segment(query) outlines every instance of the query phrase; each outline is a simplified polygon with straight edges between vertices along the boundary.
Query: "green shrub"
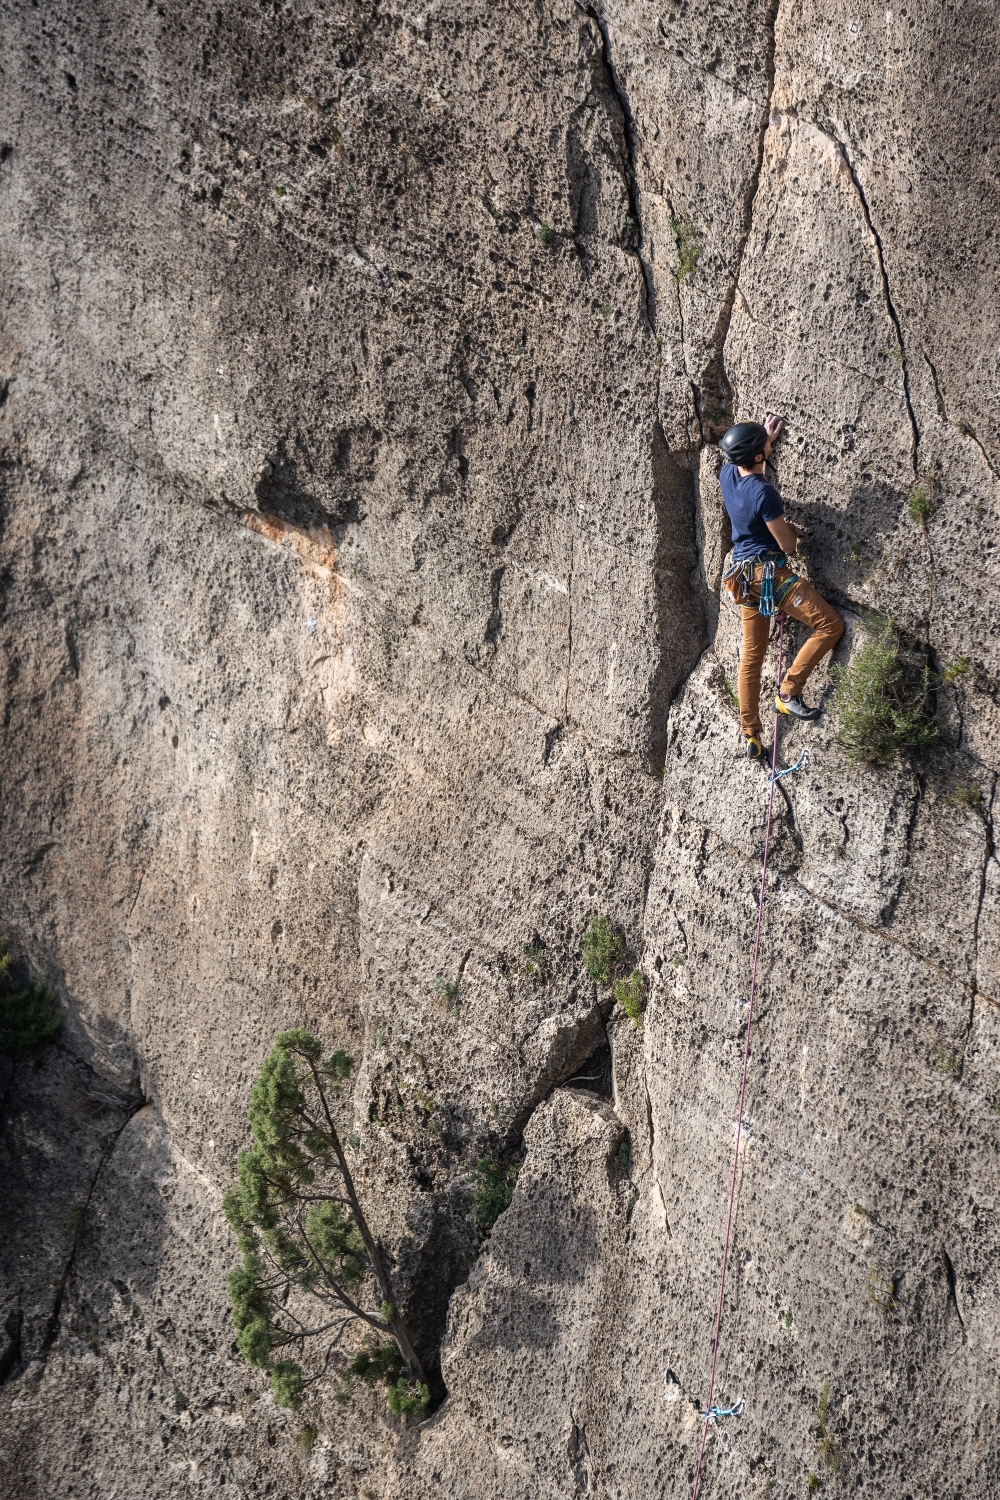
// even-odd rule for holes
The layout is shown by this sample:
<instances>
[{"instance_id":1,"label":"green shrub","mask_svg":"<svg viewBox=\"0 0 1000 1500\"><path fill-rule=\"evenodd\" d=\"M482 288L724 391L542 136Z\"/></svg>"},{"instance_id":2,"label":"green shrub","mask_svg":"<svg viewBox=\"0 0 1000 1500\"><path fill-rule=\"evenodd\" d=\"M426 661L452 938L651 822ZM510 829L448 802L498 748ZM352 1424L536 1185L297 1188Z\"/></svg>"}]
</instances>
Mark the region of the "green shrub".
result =
<instances>
[{"instance_id":1,"label":"green shrub","mask_svg":"<svg viewBox=\"0 0 1000 1500\"><path fill-rule=\"evenodd\" d=\"M933 506L932 499L927 486L923 483L917 482L912 486L907 495L907 514L912 521L926 530L926 524L933 512Z\"/></svg>"},{"instance_id":2,"label":"green shrub","mask_svg":"<svg viewBox=\"0 0 1000 1500\"><path fill-rule=\"evenodd\" d=\"M695 273L700 255L701 249L696 232L689 218L683 214L670 217L669 224L677 245L678 255L678 264L673 273L675 281L680 282Z\"/></svg>"},{"instance_id":3,"label":"green shrub","mask_svg":"<svg viewBox=\"0 0 1000 1500\"><path fill-rule=\"evenodd\" d=\"M473 1201L477 1223L481 1229L488 1230L492 1228L500 1214L510 1206L516 1185L519 1168L515 1165L505 1165L498 1161L482 1158L476 1163L475 1172L477 1184L473 1192Z\"/></svg>"},{"instance_id":4,"label":"green shrub","mask_svg":"<svg viewBox=\"0 0 1000 1500\"><path fill-rule=\"evenodd\" d=\"M816 1433L818 1440L818 1457L824 1461L832 1472L837 1473L843 1465L845 1455L841 1447L834 1438L830 1430L831 1383L829 1375L824 1381L821 1391L816 1412Z\"/></svg>"},{"instance_id":5,"label":"green shrub","mask_svg":"<svg viewBox=\"0 0 1000 1500\"><path fill-rule=\"evenodd\" d=\"M980 786L975 781L968 781L957 785L954 791L943 799L946 805L954 807L961 807L973 809L982 807L984 799Z\"/></svg>"},{"instance_id":6,"label":"green shrub","mask_svg":"<svg viewBox=\"0 0 1000 1500\"><path fill-rule=\"evenodd\" d=\"M369 1336L348 1365L340 1388L334 1395L341 1404L349 1401L355 1384L359 1381L373 1388L381 1382L385 1388L387 1403L394 1414L420 1417L425 1413L430 1401L429 1389L426 1383L407 1374L403 1368L403 1358L396 1343Z\"/></svg>"},{"instance_id":7,"label":"green shrub","mask_svg":"<svg viewBox=\"0 0 1000 1500\"><path fill-rule=\"evenodd\" d=\"M641 971L635 970L628 977L617 981L613 992L615 1000L636 1027L641 1028L643 1015L646 1006L645 979Z\"/></svg>"},{"instance_id":8,"label":"green shrub","mask_svg":"<svg viewBox=\"0 0 1000 1500\"><path fill-rule=\"evenodd\" d=\"M970 662L968 656L962 655L953 663L942 670L941 674L941 682L949 684L967 676L970 669Z\"/></svg>"},{"instance_id":9,"label":"green shrub","mask_svg":"<svg viewBox=\"0 0 1000 1500\"><path fill-rule=\"evenodd\" d=\"M866 762L876 765L887 764L897 750L923 748L937 736L937 726L932 722L931 675L928 665L913 649L903 646L889 620L871 620L864 625L866 640L848 666L832 669L831 674L836 684L834 706L838 724L837 739L851 763Z\"/></svg>"},{"instance_id":10,"label":"green shrub","mask_svg":"<svg viewBox=\"0 0 1000 1500\"><path fill-rule=\"evenodd\" d=\"M880 1311L890 1315L899 1308L896 1282L893 1278L885 1276L877 1267L871 1266L867 1290L868 1300Z\"/></svg>"},{"instance_id":11,"label":"green shrub","mask_svg":"<svg viewBox=\"0 0 1000 1500\"><path fill-rule=\"evenodd\" d=\"M51 1041L59 1031L61 1023L56 1007L56 998L43 982L35 982L19 987L11 971L13 961L6 938L0 938L0 1053L15 1054L27 1048Z\"/></svg>"},{"instance_id":12,"label":"green shrub","mask_svg":"<svg viewBox=\"0 0 1000 1500\"><path fill-rule=\"evenodd\" d=\"M402 1415L418 1417L423 1416L430 1402L429 1388L426 1383L409 1380L404 1376L400 1376L395 1382L387 1385L386 1390L387 1401L391 1411L396 1415Z\"/></svg>"},{"instance_id":13,"label":"green shrub","mask_svg":"<svg viewBox=\"0 0 1000 1500\"><path fill-rule=\"evenodd\" d=\"M623 936L607 916L597 915L591 919L584 937L582 950L584 966L589 977L596 982L606 985L611 983L615 969L623 957L625 948Z\"/></svg>"},{"instance_id":14,"label":"green shrub","mask_svg":"<svg viewBox=\"0 0 1000 1500\"><path fill-rule=\"evenodd\" d=\"M251 1090L248 1115L254 1145L239 1155L239 1180L226 1191L222 1207L236 1236L244 1263L226 1278L239 1350L250 1365L269 1370L273 1395L279 1405L297 1411L310 1381L321 1379L347 1325L358 1321L393 1342L364 1346L347 1370L347 1391L357 1377L370 1384L383 1378L391 1410L401 1410L400 1381L407 1391L426 1387L426 1378L395 1299L381 1254L364 1217L334 1120L331 1097L349 1076L354 1062L342 1049L323 1062L321 1043L305 1028L280 1033ZM300 1363L307 1345L316 1350L318 1373L305 1378ZM301 1317L302 1302L314 1308L315 1327ZM299 1359L283 1357L286 1351L294 1351Z\"/></svg>"},{"instance_id":15,"label":"green shrub","mask_svg":"<svg viewBox=\"0 0 1000 1500\"><path fill-rule=\"evenodd\" d=\"M527 975L533 975L540 971L544 962L547 949L543 940L536 934L531 941L523 949L523 953L527 961L526 970Z\"/></svg>"},{"instance_id":16,"label":"green shrub","mask_svg":"<svg viewBox=\"0 0 1000 1500\"><path fill-rule=\"evenodd\" d=\"M546 221L542 221L537 230L537 236L540 243L543 247L548 248L554 243L555 237L555 232Z\"/></svg>"}]
</instances>

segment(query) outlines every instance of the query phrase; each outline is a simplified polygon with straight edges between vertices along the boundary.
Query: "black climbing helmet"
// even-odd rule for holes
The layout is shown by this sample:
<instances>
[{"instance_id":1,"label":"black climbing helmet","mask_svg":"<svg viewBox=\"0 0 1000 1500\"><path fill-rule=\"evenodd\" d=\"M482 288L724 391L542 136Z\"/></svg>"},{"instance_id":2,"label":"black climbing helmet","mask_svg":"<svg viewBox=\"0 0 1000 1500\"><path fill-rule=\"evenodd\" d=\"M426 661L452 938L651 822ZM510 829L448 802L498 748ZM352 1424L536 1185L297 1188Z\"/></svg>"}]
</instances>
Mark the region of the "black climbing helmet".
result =
<instances>
[{"instance_id":1,"label":"black climbing helmet","mask_svg":"<svg viewBox=\"0 0 1000 1500\"><path fill-rule=\"evenodd\" d=\"M754 422L743 422L730 427L721 439L720 448L726 461L746 467L752 466L756 456L764 451L769 438L767 431L762 424Z\"/></svg>"}]
</instances>

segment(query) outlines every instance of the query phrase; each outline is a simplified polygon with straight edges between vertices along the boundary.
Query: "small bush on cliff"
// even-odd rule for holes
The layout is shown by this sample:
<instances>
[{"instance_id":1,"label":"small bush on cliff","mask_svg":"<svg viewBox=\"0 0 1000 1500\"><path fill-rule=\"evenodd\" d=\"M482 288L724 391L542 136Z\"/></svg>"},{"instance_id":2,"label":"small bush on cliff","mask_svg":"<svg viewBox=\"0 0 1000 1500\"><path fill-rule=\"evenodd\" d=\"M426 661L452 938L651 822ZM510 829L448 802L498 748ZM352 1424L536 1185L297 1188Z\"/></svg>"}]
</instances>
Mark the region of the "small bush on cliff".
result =
<instances>
[{"instance_id":1,"label":"small bush on cliff","mask_svg":"<svg viewBox=\"0 0 1000 1500\"><path fill-rule=\"evenodd\" d=\"M419 1415L425 1410L430 1397L424 1372L396 1303L381 1254L362 1211L332 1112L332 1101L354 1065L343 1050L323 1061L321 1043L307 1030L299 1029L280 1033L251 1090L248 1115L254 1145L240 1154L238 1181L225 1193L224 1210L242 1251L243 1264L227 1278L238 1347L250 1365L269 1370L273 1394L279 1405L297 1410L307 1385L323 1377L331 1361L339 1358L348 1396L355 1380L385 1383L391 1410ZM359 1323L376 1335L377 1356L369 1341L349 1364L338 1348L348 1328ZM309 1348L314 1373L305 1376L300 1362Z\"/></svg>"},{"instance_id":2,"label":"small bush on cliff","mask_svg":"<svg viewBox=\"0 0 1000 1500\"><path fill-rule=\"evenodd\" d=\"M60 1028L61 1020L57 1013L55 996L43 983L37 982L20 985L12 971L13 963L7 939L0 937L0 1053L15 1054L27 1048L53 1040Z\"/></svg>"},{"instance_id":3,"label":"small bush on cliff","mask_svg":"<svg viewBox=\"0 0 1000 1500\"><path fill-rule=\"evenodd\" d=\"M512 1202L518 1175L518 1167L483 1158L477 1162L475 1169L477 1184L473 1192L473 1202L477 1224L484 1230L490 1230L499 1216Z\"/></svg>"},{"instance_id":4,"label":"small bush on cliff","mask_svg":"<svg viewBox=\"0 0 1000 1500\"><path fill-rule=\"evenodd\" d=\"M695 229L689 218L684 215L670 217L669 224L675 239L678 255L678 262L673 274L676 281L681 282L695 272L700 257L701 249Z\"/></svg>"},{"instance_id":5,"label":"small bush on cliff","mask_svg":"<svg viewBox=\"0 0 1000 1500\"><path fill-rule=\"evenodd\" d=\"M614 971L624 955L625 947L623 936L607 916L597 915L592 918L585 933L582 950L584 966L589 977L597 983L607 985L612 982Z\"/></svg>"},{"instance_id":6,"label":"small bush on cliff","mask_svg":"<svg viewBox=\"0 0 1000 1500\"><path fill-rule=\"evenodd\" d=\"M629 976L618 981L614 987L614 998L635 1026L641 1028L642 1020L646 1005L645 978L640 971L634 970Z\"/></svg>"},{"instance_id":7,"label":"small bush on cliff","mask_svg":"<svg viewBox=\"0 0 1000 1500\"><path fill-rule=\"evenodd\" d=\"M913 485L907 495L907 514L912 521L926 531L927 522L933 513L933 503L928 484L918 482Z\"/></svg>"},{"instance_id":8,"label":"small bush on cliff","mask_svg":"<svg viewBox=\"0 0 1000 1500\"><path fill-rule=\"evenodd\" d=\"M838 742L847 753L849 763L887 764L897 750L922 748L936 738L938 730L932 719L932 673L915 649L904 646L890 621L873 619L865 625L866 640L848 666L831 669L836 686L834 704L838 722Z\"/></svg>"}]
</instances>

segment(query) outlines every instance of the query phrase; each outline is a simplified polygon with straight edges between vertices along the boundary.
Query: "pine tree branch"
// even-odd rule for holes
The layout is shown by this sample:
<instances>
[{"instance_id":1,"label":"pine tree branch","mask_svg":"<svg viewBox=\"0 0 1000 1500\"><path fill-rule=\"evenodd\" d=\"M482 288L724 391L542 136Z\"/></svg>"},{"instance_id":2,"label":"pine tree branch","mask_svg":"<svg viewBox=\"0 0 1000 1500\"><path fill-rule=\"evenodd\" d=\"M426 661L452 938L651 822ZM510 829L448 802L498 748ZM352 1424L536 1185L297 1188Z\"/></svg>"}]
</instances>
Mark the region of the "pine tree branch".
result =
<instances>
[{"instance_id":1,"label":"pine tree branch","mask_svg":"<svg viewBox=\"0 0 1000 1500\"><path fill-rule=\"evenodd\" d=\"M407 1329L397 1310L393 1290L379 1252L358 1201L349 1167L331 1114L322 1080L312 1058L306 1058L319 1094L330 1136L338 1161L357 1226L368 1251L375 1279L383 1302L392 1305L394 1311L389 1325L410 1373L426 1386L427 1379Z\"/></svg>"}]
</instances>

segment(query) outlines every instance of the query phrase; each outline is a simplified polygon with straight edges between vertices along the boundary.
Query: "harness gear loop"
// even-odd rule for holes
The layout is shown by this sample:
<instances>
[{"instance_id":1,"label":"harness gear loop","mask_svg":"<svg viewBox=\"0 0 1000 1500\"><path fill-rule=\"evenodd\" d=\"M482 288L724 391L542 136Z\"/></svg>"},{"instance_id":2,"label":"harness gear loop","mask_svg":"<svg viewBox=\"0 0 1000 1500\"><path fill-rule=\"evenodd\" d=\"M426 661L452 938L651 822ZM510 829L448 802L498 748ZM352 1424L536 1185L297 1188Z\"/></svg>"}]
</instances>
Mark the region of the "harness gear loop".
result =
<instances>
[{"instance_id":1,"label":"harness gear loop","mask_svg":"<svg viewBox=\"0 0 1000 1500\"><path fill-rule=\"evenodd\" d=\"M778 783L776 778L779 728L779 715L775 709L772 748L772 760L756 929L746 1022L745 1044L739 1093L729 1195L713 1340L708 1395L703 1414L702 1432L692 1491L691 1500L697 1500L709 1428L713 1413L713 1400L723 1317L726 1280L732 1237L741 1141L744 1128L744 1115L752 1035L752 1023L761 945L766 891L766 881L773 816L774 789ZM778 613L778 680L780 683L783 665L784 613Z\"/></svg>"}]
</instances>

